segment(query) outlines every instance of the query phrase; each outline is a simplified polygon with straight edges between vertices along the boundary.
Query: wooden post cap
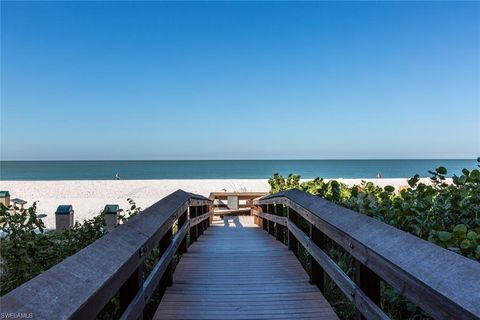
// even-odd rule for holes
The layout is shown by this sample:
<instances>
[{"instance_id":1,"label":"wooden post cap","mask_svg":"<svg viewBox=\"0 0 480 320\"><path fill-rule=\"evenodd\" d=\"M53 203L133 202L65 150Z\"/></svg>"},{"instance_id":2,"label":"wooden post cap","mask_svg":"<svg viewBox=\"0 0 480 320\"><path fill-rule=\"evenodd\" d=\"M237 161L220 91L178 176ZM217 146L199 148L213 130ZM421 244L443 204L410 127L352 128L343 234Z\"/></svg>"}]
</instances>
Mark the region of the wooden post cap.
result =
<instances>
[{"instance_id":1,"label":"wooden post cap","mask_svg":"<svg viewBox=\"0 0 480 320\"><path fill-rule=\"evenodd\" d=\"M71 205L59 205L55 213L57 215L67 215L72 214L74 213L73 206Z\"/></svg>"},{"instance_id":2,"label":"wooden post cap","mask_svg":"<svg viewBox=\"0 0 480 320\"><path fill-rule=\"evenodd\" d=\"M118 214L118 213L120 210L119 205L115 204L107 204L104 209L104 213L107 214Z\"/></svg>"},{"instance_id":3,"label":"wooden post cap","mask_svg":"<svg viewBox=\"0 0 480 320\"><path fill-rule=\"evenodd\" d=\"M0 191L0 198L3 198L10 197L10 195L9 191Z\"/></svg>"}]
</instances>

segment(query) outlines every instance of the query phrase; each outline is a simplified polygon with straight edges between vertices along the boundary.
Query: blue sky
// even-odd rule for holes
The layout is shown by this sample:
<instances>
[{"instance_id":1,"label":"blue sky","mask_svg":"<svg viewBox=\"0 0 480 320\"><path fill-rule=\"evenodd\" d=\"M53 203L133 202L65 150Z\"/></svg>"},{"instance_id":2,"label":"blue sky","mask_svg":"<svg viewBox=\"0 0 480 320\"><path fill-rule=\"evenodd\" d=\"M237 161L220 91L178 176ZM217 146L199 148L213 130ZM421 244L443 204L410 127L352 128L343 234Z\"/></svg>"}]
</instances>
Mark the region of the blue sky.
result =
<instances>
[{"instance_id":1,"label":"blue sky","mask_svg":"<svg viewBox=\"0 0 480 320\"><path fill-rule=\"evenodd\" d=\"M261 3L61 2L2 2L1 7L1 156L2 160L97 159L285 159L474 158L480 154L480 3L413 2L347 3Z\"/></svg>"}]
</instances>

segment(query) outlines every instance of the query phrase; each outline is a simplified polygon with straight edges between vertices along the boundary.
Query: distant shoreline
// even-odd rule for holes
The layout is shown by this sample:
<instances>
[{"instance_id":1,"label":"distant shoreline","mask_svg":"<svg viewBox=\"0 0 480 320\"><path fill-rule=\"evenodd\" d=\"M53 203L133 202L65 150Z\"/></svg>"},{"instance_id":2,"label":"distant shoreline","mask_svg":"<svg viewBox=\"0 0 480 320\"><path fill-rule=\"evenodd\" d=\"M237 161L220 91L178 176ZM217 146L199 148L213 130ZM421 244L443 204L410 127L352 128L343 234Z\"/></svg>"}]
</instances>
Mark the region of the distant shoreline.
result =
<instances>
[{"instance_id":1,"label":"distant shoreline","mask_svg":"<svg viewBox=\"0 0 480 320\"><path fill-rule=\"evenodd\" d=\"M163 179L161 180L81 180L59 181L1 181L1 190L8 190L12 198L18 198L28 201L27 206L31 205L34 201L39 201L37 205L38 212L48 214L44 221L48 227L54 228L54 213L58 205L71 204L75 211L75 220L80 221L91 218L100 212L106 204L119 204L121 208L127 208L127 198L132 198L140 207L145 208L151 205L167 195L179 189L207 196L210 192L221 191L251 191L268 192L270 188L267 179ZM391 185L397 188L401 186L407 185L407 178L398 178L394 179L335 179L349 185L360 184L362 180L371 181L380 186ZM430 179L422 179L423 182L429 183Z\"/></svg>"},{"instance_id":2,"label":"distant shoreline","mask_svg":"<svg viewBox=\"0 0 480 320\"><path fill-rule=\"evenodd\" d=\"M376 159L374 158L342 159L331 159L142 159L73 159L60 160L62 159L51 160L0 160L0 164L2 162L163 162L167 162L171 161L175 162L180 161L186 162L207 161L400 161L404 160L409 161L429 161L433 160L437 161L446 160L448 161L453 160L466 160L468 161L477 159L475 158L380 158Z\"/></svg>"}]
</instances>

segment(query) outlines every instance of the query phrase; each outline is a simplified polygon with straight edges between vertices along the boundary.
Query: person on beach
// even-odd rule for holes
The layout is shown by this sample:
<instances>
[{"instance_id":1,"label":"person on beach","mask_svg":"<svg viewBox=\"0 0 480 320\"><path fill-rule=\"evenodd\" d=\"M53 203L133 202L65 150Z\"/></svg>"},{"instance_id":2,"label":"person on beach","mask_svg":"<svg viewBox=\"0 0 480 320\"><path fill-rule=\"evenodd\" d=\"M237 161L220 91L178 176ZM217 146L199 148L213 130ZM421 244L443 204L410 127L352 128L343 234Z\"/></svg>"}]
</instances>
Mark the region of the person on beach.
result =
<instances>
[{"instance_id":1,"label":"person on beach","mask_svg":"<svg viewBox=\"0 0 480 320\"><path fill-rule=\"evenodd\" d=\"M381 179L382 177L382 176L381 172L378 172L376 176L377 179Z\"/></svg>"},{"instance_id":2,"label":"person on beach","mask_svg":"<svg viewBox=\"0 0 480 320\"><path fill-rule=\"evenodd\" d=\"M115 179L118 180L120 180L119 174L117 172L115 175Z\"/></svg>"}]
</instances>

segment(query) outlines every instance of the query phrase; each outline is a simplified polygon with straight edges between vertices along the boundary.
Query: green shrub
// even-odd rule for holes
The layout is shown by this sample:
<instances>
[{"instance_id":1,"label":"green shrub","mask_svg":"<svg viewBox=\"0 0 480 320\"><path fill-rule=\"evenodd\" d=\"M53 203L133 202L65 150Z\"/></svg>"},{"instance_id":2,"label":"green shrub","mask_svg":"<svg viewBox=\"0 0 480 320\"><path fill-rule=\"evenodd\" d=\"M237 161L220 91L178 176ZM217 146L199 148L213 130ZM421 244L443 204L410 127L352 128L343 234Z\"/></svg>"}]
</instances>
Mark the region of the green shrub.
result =
<instances>
[{"instance_id":1,"label":"green shrub","mask_svg":"<svg viewBox=\"0 0 480 320\"><path fill-rule=\"evenodd\" d=\"M375 218L424 239L475 260L480 260L480 172L477 168L471 171L464 169L461 176L454 176L451 183L446 183L447 168L441 167L431 172L431 184L420 183L418 174L408 180L408 186L395 190L392 186L380 187L375 185L371 182L362 181L361 185L349 186L335 180L326 181L320 178L302 182L299 175L291 174L286 178L276 174L270 179L271 193L297 188L326 199L340 205Z\"/></svg>"}]
</instances>

